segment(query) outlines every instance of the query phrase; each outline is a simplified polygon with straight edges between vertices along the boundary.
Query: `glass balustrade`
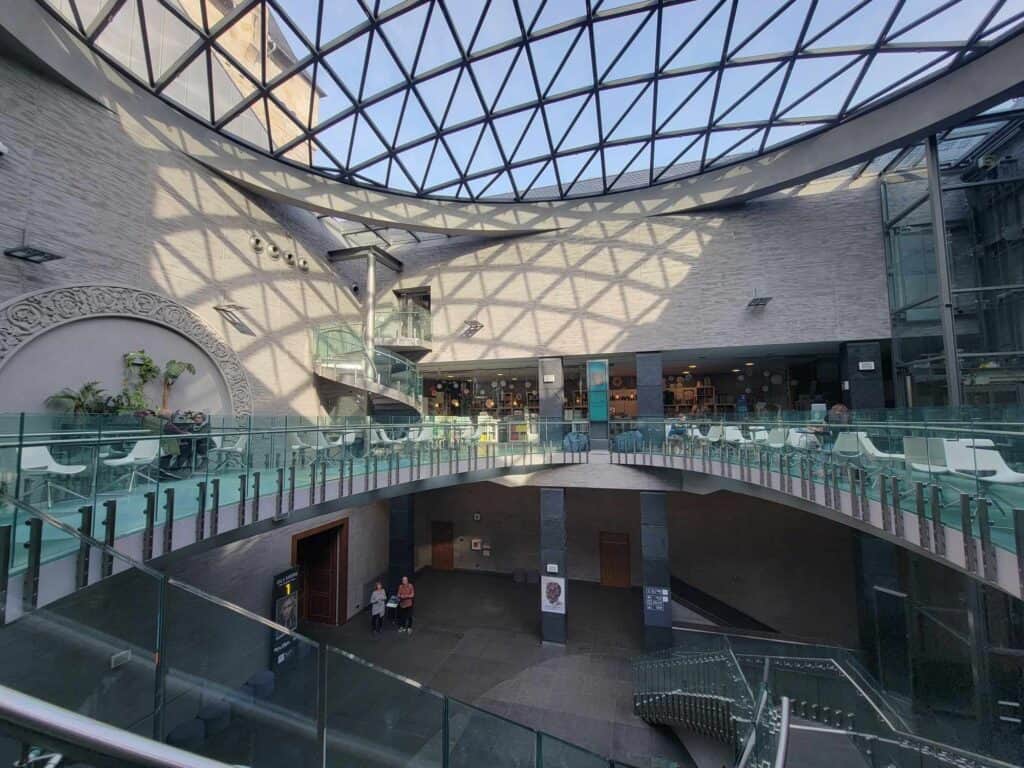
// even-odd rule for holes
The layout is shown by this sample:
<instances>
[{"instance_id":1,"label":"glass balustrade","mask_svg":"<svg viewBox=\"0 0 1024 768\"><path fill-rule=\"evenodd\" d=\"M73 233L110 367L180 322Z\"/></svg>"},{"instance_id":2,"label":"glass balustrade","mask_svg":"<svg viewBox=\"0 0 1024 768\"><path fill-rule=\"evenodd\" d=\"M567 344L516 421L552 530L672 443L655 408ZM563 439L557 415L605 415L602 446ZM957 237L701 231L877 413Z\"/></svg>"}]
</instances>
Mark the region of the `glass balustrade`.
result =
<instances>
[{"instance_id":1,"label":"glass balustrade","mask_svg":"<svg viewBox=\"0 0 1024 768\"><path fill-rule=\"evenodd\" d=\"M42 570L32 593L22 597L33 606L0 626L0 684L89 717L227 764L266 768L418 765L474 768L485 765L524 768L585 768L611 765L607 759L533 729L446 696L184 584L77 530L75 522L8 498L34 541L63 541L75 554L71 567Z\"/></svg>"},{"instance_id":2,"label":"glass balustrade","mask_svg":"<svg viewBox=\"0 0 1024 768\"><path fill-rule=\"evenodd\" d=\"M376 347L372 353L368 353L362 338L358 331L350 326L342 324L334 326L318 328L315 333L314 352L314 362L323 370L340 377L348 375L363 377L380 385L395 390L417 402L422 399L422 377L416 364L406 358Z\"/></svg>"},{"instance_id":3,"label":"glass balustrade","mask_svg":"<svg viewBox=\"0 0 1024 768\"><path fill-rule=\"evenodd\" d=\"M432 340L432 332L431 315L429 310L420 308L405 310L382 310L378 308L375 314L375 338L385 342L392 340L401 341L428 342Z\"/></svg>"}]
</instances>

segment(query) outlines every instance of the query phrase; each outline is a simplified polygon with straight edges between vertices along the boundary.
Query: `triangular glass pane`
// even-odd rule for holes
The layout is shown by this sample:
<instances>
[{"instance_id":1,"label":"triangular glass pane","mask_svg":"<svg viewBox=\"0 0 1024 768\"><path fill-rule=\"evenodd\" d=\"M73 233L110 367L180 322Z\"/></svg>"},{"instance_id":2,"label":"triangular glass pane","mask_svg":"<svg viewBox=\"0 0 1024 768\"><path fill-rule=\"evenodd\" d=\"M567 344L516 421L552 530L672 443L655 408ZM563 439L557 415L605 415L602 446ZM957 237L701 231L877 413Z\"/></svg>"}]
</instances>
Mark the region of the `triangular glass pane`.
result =
<instances>
[{"instance_id":1,"label":"triangular glass pane","mask_svg":"<svg viewBox=\"0 0 1024 768\"><path fill-rule=\"evenodd\" d=\"M459 9L459 13L450 13L451 19L456 34L463 50L469 51L473 37L483 12L487 7L486 3L469 3Z\"/></svg>"},{"instance_id":2,"label":"triangular glass pane","mask_svg":"<svg viewBox=\"0 0 1024 768\"><path fill-rule=\"evenodd\" d=\"M709 0L694 1L663 10L661 58L669 70L717 63L721 58L724 39L728 25L730 4L713 2ZM676 52L680 45L684 46Z\"/></svg>"},{"instance_id":3,"label":"triangular glass pane","mask_svg":"<svg viewBox=\"0 0 1024 768\"><path fill-rule=\"evenodd\" d=\"M931 0L907 0L890 31L891 42L901 43L967 40L985 17L991 8L991 0L961 0L955 5L940 12L926 21L920 21L935 9L935 2Z\"/></svg>"},{"instance_id":4,"label":"triangular glass pane","mask_svg":"<svg viewBox=\"0 0 1024 768\"><path fill-rule=\"evenodd\" d=\"M445 141L450 149L457 165L464 173L468 171L469 160L473 153L484 127L483 125L476 125L445 135Z\"/></svg>"},{"instance_id":5,"label":"triangular glass pane","mask_svg":"<svg viewBox=\"0 0 1024 768\"><path fill-rule=\"evenodd\" d=\"M531 188L524 192L524 199L550 199L560 197L560 191L554 163L549 161L534 180Z\"/></svg>"},{"instance_id":6,"label":"triangular glass pane","mask_svg":"<svg viewBox=\"0 0 1024 768\"><path fill-rule=\"evenodd\" d=\"M728 66L723 70L716 111L716 121L740 122L750 120L765 120L770 114L781 86L784 73L784 65L777 63L757 65L738 66ZM745 96L749 90L757 85L753 92ZM758 84L766 76L767 80Z\"/></svg>"},{"instance_id":7,"label":"triangular glass pane","mask_svg":"<svg viewBox=\"0 0 1024 768\"><path fill-rule=\"evenodd\" d=\"M430 21L416 68L416 74L420 75L442 65L461 59L457 42L452 33L443 13L435 6ZM464 10L460 7L460 14Z\"/></svg>"},{"instance_id":8,"label":"triangular glass pane","mask_svg":"<svg viewBox=\"0 0 1024 768\"><path fill-rule=\"evenodd\" d=\"M211 117L207 76L206 57L205 53L195 58L183 71L170 82L161 94L165 98L193 113L205 122L209 122Z\"/></svg>"},{"instance_id":9,"label":"triangular glass pane","mask_svg":"<svg viewBox=\"0 0 1024 768\"><path fill-rule=\"evenodd\" d=\"M139 17L136 3L124 3L114 17L96 39L96 46L110 56L115 61L130 72L143 83L149 83L149 76L146 63Z\"/></svg>"},{"instance_id":10,"label":"triangular glass pane","mask_svg":"<svg viewBox=\"0 0 1024 768\"><path fill-rule=\"evenodd\" d=\"M521 196L525 193L527 189L532 183L534 179L550 161L543 160L510 169L516 186Z\"/></svg>"},{"instance_id":11,"label":"triangular glass pane","mask_svg":"<svg viewBox=\"0 0 1024 768\"><path fill-rule=\"evenodd\" d=\"M458 80L447 118L444 122L443 127L448 127L472 120L479 119L484 113L479 100L476 94L468 68L464 67Z\"/></svg>"},{"instance_id":12,"label":"triangular glass pane","mask_svg":"<svg viewBox=\"0 0 1024 768\"><path fill-rule=\"evenodd\" d=\"M693 175L700 171L701 154L704 146L703 136L696 137L688 136L661 140L656 141L655 152L655 166L654 183L663 182L675 178Z\"/></svg>"},{"instance_id":13,"label":"triangular glass pane","mask_svg":"<svg viewBox=\"0 0 1024 768\"><path fill-rule=\"evenodd\" d=\"M656 14L652 13L648 16L646 21L636 37L622 56L603 77L606 82L624 78L645 75L653 71L655 66L656 43L657 31Z\"/></svg>"},{"instance_id":14,"label":"triangular glass pane","mask_svg":"<svg viewBox=\"0 0 1024 768\"><path fill-rule=\"evenodd\" d=\"M688 75L682 75L674 77L660 78L657 82L658 98L656 122L659 126L675 111L677 107L689 98L693 101L699 97L691 94L710 78L715 77L706 73L695 73ZM706 112L710 107L710 93L705 111L705 123L706 121Z\"/></svg>"},{"instance_id":15,"label":"triangular glass pane","mask_svg":"<svg viewBox=\"0 0 1024 768\"><path fill-rule=\"evenodd\" d=\"M198 33L168 11L156 0L143 0L143 6L154 76L155 80L159 82L163 76L199 39ZM205 61L205 57L200 54L199 59Z\"/></svg>"},{"instance_id":16,"label":"triangular glass pane","mask_svg":"<svg viewBox=\"0 0 1024 768\"><path fill-rule=\"evenodd\" d=\"M323 13L319 44L321 48L332 42L340 36L346 34L367 22L367 17L358 0L323 0Z\"/></svg>"},{"instance_id":17,"label":"triangular glass pane","mask_svg":"<svg viewBox=\"0 0 1024 768\"><path fill-rule=\"evenodd\" d=\"M710 164L715 161L725 162L758 149L763 129L751 131L747 128L742 130L722 130L712 131L708 143L706 157L706 163Z\"/></svg>"},{"instance_id":18,"label":"triangular glass pane","mask_svg":"<svg viewBox=\"0 0 1024 768\"><path fill-rule=\"evenodd\" d=\"M678 101L665 99L659 94L659 112L657 133L697 128L705 129L709 121L716 77L713 73L711 76L696 76L704 79L695 93L691 92ZM696 82L701 83L701 78Z\"/></svg>"},{"instance_id":19,"label":"triangular glass pane","mask_svg":"<svg viewBox=\"0 0 1024 768\"><path fill-rule=\"evenodd\" d=\"M271 81L281 73L294 69L300 62L308 59L312 54L312 50L303 39L299 36L286 19L277 12L271 4L267 3L267 32L269 43L269 54L267 58L267 80Z\"/></svg>"},{"instance_id":20,"label":"triangular glass pane","mask_svg":"<svg viewBox=\"0 0 1024 768\"><path fill-rule=\"evenodd\" d=\"M560 149L566 151L579 147L591 146L599 141L599 135L597 117L597 104L594 98L590 97L579 118L563 139Z\"/></svg>"},{"instance_id":21,"label":"triangular glass pane","mask_svg":"<svg viewBox=\"0 0 1024 768\"><path fill-rule=\"evenodd\" d=\"M354 98L358 98L360 91L367 47L369 43L369 33L363 33L353 40L326 56L324 60L330 67Z\"/></svg>"},{"instance_id":22,"label":"triangular glass pane","mask_svg":"<svg viewBox=\"0 0 1024 768\"><path fill-rule=\"evenodd\" d=\"M509 78L497 101L496 108L500 110L528 103L536 102L538 98L528 57L524 49L513 67L513 73Z\"/></svg>"},{"instance_id":23,"label":"triangular glass pane","mask_svg":"<svg viewBox=\"0 0 1024 768\"><path fill-rule=\"evenodd\" d=\"M783 98L780 104L779 117L835 116L844 103L863 66L863 58L856 56L831 56L829 57L799 58L794 62ZM834 75L834 79L827 83L824 82Z\"/></svg>"},{"instance_id":24,"label":"triangular glass pane","mask_svg":"<svg viewBox=\"0 0 1024 768\"><path fill-rule=\"evenodd\" d=\"M507 157L511 155L535 113L536 109L527 109L495 120L493 124L502 148Z\"/></svg>"},{"instance_id":25,"label":"triangular glass pane","mask_svg":"<svg viewBox=\"0 0 1024 768\"><path fill-rule=\"evenodd\" d=\"M375 185L381 186L385 186L386 182L389 163L388 159L383 159L366 168L360 169L357 173L363 180Z\"/></svg>"},{"instance_id":26,"label":"triangular glass pane","mask_svg":"<svg viewBox=\"0 0 1024 768\"><path fill-rule=\"evenodd\" d=\"M437 124L441 124L461 70L452 70L419 83L415 87L434 120Z\"/></svg>"},{"instance_id":27,"label":"triangular glass pane","mask_svg":"<svg viewBox=\"0 0 1024 768\"><path fill-rule=\"evenodd\" d=\"M431 154L437 143L436 141L429 141L398 154L402 164L410 171L417 186L421 186ZM438 151L444 151L442 148Z\"/></svg>"},{"instance_id":28,"label":"triangular glass pane","mask_svg":"<svg viewBox=\"0 0 1024 768\"><path fill-rule=\"evenodd\" d=\"M584 31L580 29L570 29L550 37L542 38L530 44L531 54L542 92L548 89L563 59L576 39L584 36Z\"/></svg>"},{"instance_id":29,"label":"triangular glass pane","mask_svg":"<svg viewBox=\"0 0 1024 768\"><path fill-rule=\"evenodd\" d=\"M636 84L627 86L606 89L602 89L598 95L600 105L602 129L606 137L610 135L617 123L626 113L632 103L646 90L650 93L651 89L644 84ZM648 101L647 124L649 133L650 119L650 105ZM641 107L641 102L638 101L636 106Z\"/></svg>"},{"instance_id":30,"label":"triangular glass pane","mask_svg":"<svg viewBox=\"0 0 1024 768\"><path fill-rule=\"evenodd\" d=\"M397 84L405 81L405 78L381 37L379 33L373 37L369 60L367 65L365 85L362 98L368 98Z\"/></svg>"},{"instance_id":31,"label":"triangular glass pane","mask_svg":"<svg viewBox=\"0 0 1024 768\"><path fill-rule=\"evenodd\" d=\"M394 142L395 136L406 95L405 90L366 107L365 112L390 142Z\"/></svg>"},{"instance_id":32,"label":"triangular glass pane","mask_svg":"<svg viewBox=\"0 0 1024 768\"><path fill-rule=\"evenodd\" d=\"M434 131L427 115L414 94L410 94L405 106L396 142L399 146L413 140L432 134Z\"/></svg>"},{"instance_id":33,"label":"triangular glass pane","mask_svg":"<svg viewBox=\"0 0 1024 768\"><path fill-rule=\"evenodd\" d=\"M379 137L367 121L361 114L357 119L355 132L351 149L351 160L349 165L354 167L371 160L386 152L386 148Z\"/></svg>"},{"instance_id":34,"label":"triangular glass pane","mask_svg":"<svg viewBox=\"0 0 1024 768\"><path fill-rule=\"evenodd\" d=\"M443 198L455 198L462 190L462 183L456 183L437 190L431 193L432 196Z\"/></svg>"},{"instance_id":35,"label":"triangular glass pane","mask_svg":"<svg viewBox=\"0 0 1024 768\"><path fill-rule=\"evenodd\" d=\"M564 194L568 196L599 193L603 191L604 185L602 173L602 153L595 150L590 160L579 175L579 180L574 183L569 179L563 180L567 184L571 184Z\"/></svg>"},{"instance_id":36,"label":"triangular glass pane","mask_svg":"<svg viewBox=\"0 0 1024 768\"><path fill-rule=\"evenodd\" d=\"M308 126L310 118L311 99L314 99L313 80L313 65L311 64L302 71L295 74L274 88L271 92L275 97L300 125Z\"/></svg>"},{"instance_id":37,"label":"triangular glass pane","mask_svg":"<svg viewBox=\"0 0 1024 768\"><path fill-rule=\"evenodd\" d=\"M248 99L257 89L256 85L239 69L225 57L215 50L211 50L214 105L214 115L216 120L220 120L224 115L244 100Z\"/></svg>"},{"instance_id":38,"label":"triangular glass pane","mask_svg":"<svg viewBox=\"0 0 1024 768\"><path fill-rule=\"evenodd\" d=\"M424 187L429 188L434 187L458 180L460 176L450 157L443 146L439 145L434 154L433 160L428 170L426 180Z\"/></svg>"},{"instance_id":39,"label":"triangular glass pane","mask_svg":"<svg viewBox=\"0 0 1024 768\"><path fill-rule=\"evenodd\" d=\"M572 183L583 168L593 157L597 153L594 151L559 156L556 160L563 187L563 191L567 190Z\"/></svg>"},{"instance_id":40,"label":"triangular glass pane","mask_svg":"<svg viewBox=\"0 0 1024 768\"><path fill-rule=\"evenodd\" d=\"M489 185L499 174L492 173L466 181L472 195L475 197L479 197Z\"/></svg>"},{"instance_id":41,"label":"triangular glass pane","mask_svg":"<svg viewBox=\"0 0 1024 768\"><path fill-rule=\"evenodd\" d=\"M632 35L636 31L647 21L649 14L635 13L600 21L593 25L594 44L596 55L596 65L599 81L609 77L608 69ZM641 61L648 57L653 61L654 44L652 38L647 45L646 56L642 53L639 57ZM631 52L627 51L622 56L616 66L620 66ZM650 72L652 65L648 65L645 70ZM631 55L636 56L638 52L634 51Z\"/></svg>"},{"instance_id":42,"label":"triangular glass pane","mask_svg":"<svg viewBox=\"0 0 1024 768\"><path fill-rule=\"evenodd\" d=\"M555 95L584 88L592 87L594 82L590 52L589 36L585 34L580 36L570 53L565 65L554 79L548 90L548 95Z\"/></svg>"},{"instance_id":43,"label":"triangular glass pane","mask_svg":"<svg viewBox=\"0 0 1024 768\"><path fill-rule=\"evenodd\" d=\"M820 33L837 19L842 17L853 3L848 0L838 2L819 3L804 43L813 48L823 48L854 45L865 46L873 45L883 30L896 5L897 0L872 0L864 7L858 10L825 34Z\"/></svg>"},{"instance_id":44,"label":"triangular glass pane","mask_svg":"<svg viewBox=\"0 0 1024 768\"><path fill-rule=\"evenodd\" d=\"M654 90L653 85L643 86L642 92L635 104L627 110L617 124L602 124L608 139L621 139L645 136L650 136L652 129L652 115ZM608 91L602 91L602 107L604 103L603 95Z\"/></svg>"},{"instance_id":45,"label":"triangular glass pane","mask_svg":"<svg viewBox=\"0 0 1024 768\"><path fill-rule=\"evenodd\" d=\"M267 99L267 106L269 114L272 149L277 150L302 134L302 130L289 115L276 104L273 99Z\"/></svg>"},{"instance_id":46,"label":"triangular glass pane","mask_svg":"<svg viewBox=\"0 0 1024 768\"><path fill-rule=\"evenodd\" d=\"M587 16L586 0L560 0L556 2L549 0L534 24L535 32L563 22Z\"/></svg>"},{"instance_id":47,"label":"triangular glass pane","mask_svg":"<svg viewBox=\"0 0 1024 768\"><path fill-rule=\"evenodd\" d=\"M788 126L777 126L773 127L769 130L768 137L766 144L766 149L770 149L780 144L812 132L819 129L826 124L816 123L811 124Z\"/></svg>"},{"instance_id":48,"label":"triangular glass pane","mask_svg":"<svg viewBox=\"0 0 1024 768\"><path fill-rule=\"evenodd\" d=\"M106 4L105 0L75 0L75 5L82 23L86 31L88 31Z\"/></svg>"},{"instance_id":49,"label":"triangular glass pane","mask_svg":"<svg viewBox=\"0 0 1024 768\"><path fill-rule=\"evenodd\" d=\"M502 158L490 127L485 127L470 166L469 173L476 173L503 165Z\"/></svg>"},{"instance_id":50,"label":"triangular glass pane","mask_svg":"<svg viewBox=\"0 0 1024 768\"><path fill-rule=\"evenodd\" d=\"M248 11L244 13L220 33L214 40L214 44L225 52L256 82L261 82L262 72L262 62L264 54L260 31L262 24L261 4L256 4Z\"/></svg>"},{"instance_id":51,"label":"triangular glass pane","mask_svg":"<svg viewBox=\"0 0 1024 768\"><path fill-rule=\"evenodd\" d=\"M313 124L317 125L326 120L330 119L352 107L352 102L344 92L338 82L323 63L314 64L316 74L315 85L315 95L313 109Z\"/></svg>"},{"instance_id":52,"label":"triangular glass pane","mask_svg":"<svg viewBox=\"0 0 1024 768\"><path fill-rule=\"evenodd\" d=\"M387 186L389 190L395 190L400 192L413 193L417 193L417 186L408 177L399 163L392 161Z\"/></svg>"},{"instance_id":53,"label":"triangular glass pane","mask_svg":"<svg viewBox=\"0 0 1024 768\"><path fill-rule=\"evenodd\" d=\"M380 30L390 44L406 72L412 73L424 26L427 18L428 5L421 5L381 25ZM435 13L441 15L439 8Z\"/></svg>"},{"instance_id":54,"label":"triangular glass pane","mask_svg":"<svg viewBox=\"0 0 1024 768\"><path fill-rule=\"evenodd\" d=\"M473 62L471 67L484 99L486 107L491 110L508 73L521 49L516 49L502 52ZM525 59L525 53L520 57Z\"/></svg>"},{"instance_id":55,"label":"triangular glass pane","mask_svg":"<svg viewBox=\"0 0 1024 768\"><path fill-rule=\"evenodd\" d=\"M781 3L767 3L762 0L740 0L736 14L730 41L730 58L755 56L772 53L790 52L794 50L810 4L810 0L798 0L780 13L752 38L749 38L758 28L779 11Z\"/></svg>"},{"instance_id":56,"label":"triangular glass pane","mask_svg":"<svg viewBox=\"0 0 1024 768\"><path fill-rule=\"evenodd\" d=\"M269 139L266 124L265 108L264 103L266 99L261 99L252 107L248 108L226 124L222 129L226 133L244 141L264 151L269 151Z\"/></svg>"},{"instance_id":57,"label":"triangular glass pane","mask_svg":"<svg viewBox=\"0 0 1024 768\"><path fill-rule=\"evenodd\" d=\"M544 106L552 141L557 148L568 130L570 125L581 110L584 104L592 96L585 94L569 98L547 103Z\"/></svg>"},{"instance_id":58,"label":"triangular glass pane","mask_svg":"<svg viewBox=\"0 0 1024 768\"><path fill-rule=\"evenodd\" d=\"M71 5L72 0L44 0L45 4L50 8L57 12L64 20L77 30L77 23Z\"/></svg>"},{"instance_id":59,"label":"triangular glass pane","mask_svg":"<svg viewBox=\"0 0 1024 768\"><path fill-rule=\"evenodd\" d=\"M351 145L353 128L355 117L349 116L316 134L320 143L335 157L342 167L346 167L348 163L349 149Z\"/></svg>"},{"instance_id":60,"label":"triangular glass pane","mask_svg":"<svg viewBox=\"0 0 1024 768\"><path fill-rule=\"evenodd\" d=\"M649 143L645 142L605 148L605 157L607 181L611 189L615 190L645 186L649 183L650 161L650 150Z\"/></svg>"},{"instance_id":61,"label":"triangular glass pane","mask_svg":"<svg viewBox=\"0 0 1024 768\"><path fill-rule=\"evenodd\" d=\"M1011 29L1020 25L1022 21L1018 16L1024 12L1024 0L1007 0L996 13L986 26L985 33L982 39L988 41L996 39L1005 34Z\"/></svg>"},{"instance_id":62,"label":"triangular glass pane","mask_svg":"<svg viewBox=\"0 0 1024 768\"><path fill-rule=\"evenodd\" d=\"M471 53L476 53L491 47L497 44L521 38L519 22L514 5L514 0L493 0L488 8L478 35L471 49Z\"/></svg>"},{"instance_id":63,"label":"triangular glass pane","mask_svg":"<svg viewBox=\"0 0 1024 768\"><path fill-rule=\"evenodd\" d=\"M509 199L513 197L513 189L511 179L507 172L502 172L498 177L485 191L482 199Z\"/></svg>"},{"instance_id":64,"label":"triangular glass pane","mask_svg":"<svg viewBox=\"0 0 1024 768\"><path fill-rule=\"evenodd\" d=\"M277 5L281 8L288 20L294 25L309 44L317 46L317 22L319 10L319 0L276 0ZM289 43L296 51L304 51L308 48L292 28L281 19L278 20L282 23L282 30ZM324 13L326 17L330 12L329 8L335 4L335 0L329 0L325 4Z\"/></svg>"},{"instance_id":65,"label":"triangular glass pane","mask_svg":"<svg viewBox=\"0 0 1024 768\"><path fill-rule=\"evenodd\" d=\"M547 139L543 117L541 111L537 110L524 135L522 142L519 146L518 151L509 159L518 161L550 154L550 148Z\"/></svg>"},{"instance_id":66,"label":"triangular glass pane","mask_svg":"<svg viewBox=\"0 0 1024 768\"><path fill-rule=\"evenodd\" d=\"M884 95L905 77L924 67L924 70L950 55L944 53L904 52L880 52L875 57L861 82L856 94L851 102L851 108L855 108L867 101ZM922 71L909 80L901 83L896 88L904 88L912 82L927 76L926 71Z\"/></svg>"}]
</instances>

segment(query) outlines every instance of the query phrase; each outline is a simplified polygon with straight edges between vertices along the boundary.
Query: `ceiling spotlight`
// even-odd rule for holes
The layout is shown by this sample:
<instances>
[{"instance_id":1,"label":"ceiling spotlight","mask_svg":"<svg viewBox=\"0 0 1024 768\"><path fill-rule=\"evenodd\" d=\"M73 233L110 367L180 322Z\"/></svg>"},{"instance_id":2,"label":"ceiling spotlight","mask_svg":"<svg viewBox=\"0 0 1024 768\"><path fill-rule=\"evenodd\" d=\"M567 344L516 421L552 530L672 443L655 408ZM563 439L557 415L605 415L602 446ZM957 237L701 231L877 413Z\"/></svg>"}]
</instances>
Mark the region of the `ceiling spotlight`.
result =
<instances>
[{"instance_id":1,"label":"ceiling spotlight","mask_svg":"<svg viewBox=\"0 0 1024 768\"><path fill-rule=\"evenodd\" d=\"M771 301L772 297L769 296L765 297L760 297L755 295L755 296L751 298L746 306L749 309L762 309Z\"/></svg>"},{"instance_id":2,"label":"ceiling spotlight","mask_svg":"<svg viewBox=\"0 0 1024 768\"><path fill-rule=\"evenodd\" d=\"M698 366L695 364L689 364L688 367L690 369L694 369Z\"/></svg>"},{"instance_id":3,"label":"ceiling spotlight","mask_svg":"<svg viewBox=\"0 0 1024 768\"><path fill-rule=\"evenodd\" d=\"M740 373L741 371L741 369L737 368L735 368L730 372L735 373Z\"/></svg>"},{"instance_id":4,"label":"ceiling spotlight","mask_svg":"<svg viewBox=\"0 0 1024 768\"><path fill-rule=\"evenodd\" d=\"M464 321L464 328L460 334L463 337L468 338L473 336L483 328L484 324L474 319Z\"/></svg>"},{"instance_id":5,"label":"ceiling spotlight","mask_svg":"<svg viewBox=\"0 0 1024 768\"><path fill-rule=\"evenodd\" d=\"M265 245L263 239L257 235L253 234L250 238L250 245L254 252L259 253L263 251Z\"/></svg>"},{"instance_id":6,"label":"ceiling spotlight","mask_svg":"<svg viewBox=\"0 0 1024 768\"><path fill-rule=\"evenodd\" d=\"M43 250L26 246L11 248L4 251L5 255L35 264L40 264L49 261L60 259L64 257Z\"/></svg>"},{"instance_id":7,"label":"ceiling spotlight","mask_svg":"<svg viewBox=\"0 0 1024 768\"><path fill-rule=\"evenodd\" d=\"M279 259L281 254L281 248L275 244L271 244L267 249L270 256L274 259Z\"/></svg>"},{"instance_id":8,"label":"ceiling spotlight","mask_svg":"<svg viewBox=\"0 0 1024 768\"><path fill-rule=\"evenodd\" d=\"M745 366L750 367L752 367L756 364L753 362L747 362L746 361Z\"/></svg>"}]
</instances>

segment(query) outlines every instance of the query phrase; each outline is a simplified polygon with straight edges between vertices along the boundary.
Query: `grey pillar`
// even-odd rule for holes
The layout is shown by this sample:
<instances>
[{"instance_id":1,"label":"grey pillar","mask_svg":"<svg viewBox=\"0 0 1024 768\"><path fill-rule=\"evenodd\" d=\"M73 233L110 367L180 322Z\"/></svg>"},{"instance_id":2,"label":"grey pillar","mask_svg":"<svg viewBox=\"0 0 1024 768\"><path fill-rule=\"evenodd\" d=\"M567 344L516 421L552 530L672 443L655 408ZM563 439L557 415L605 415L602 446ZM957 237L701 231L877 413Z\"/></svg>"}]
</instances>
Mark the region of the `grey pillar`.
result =
<instances>
[{"instance_id":1,"label":"grey pillar","mask_svg":"<svg viewBox=\"0 0 1024 768\"><path fill-rule=\"evenodd\" d=\"M541 488L540 493L540 563L541 639L546 642L565 643L567 638L568 579L566 572L566 538L564 488ZM561 588L562 612L554 610L547 592L550 587L549 580Z\"/></svg>"},{"instance_id":2,"label":"grey pillar","mask_svg":"<svg viewBox=\"0 0 1024 768\"><path fill-rule=\"evenodd\" d=\"M390 499L389 520L389 561L386 587L390 594L396 590L402 576L413 577L415 569L415 536L413 495L406 495Z\"/></svg>"},{"instance_id":3,"label":"grey pillar","mask_svg":"<svg viewBox=\"0 0 1024 768\"><path fill-rule=\"evenodd\" d=\"M961 383L957 351L951 292L945 218L942 203L941 186L942 188L936 135L930 135L926 142L926 157L928 176L929 202L931 211L938 290L938 298L943 340L948 397L948 405L958 408L961 404Z\"/></svg>"},{"instance_id":4,"label":"grey pillar","mask_svg":"<svg viewBox=\"0 0 1024 768\"><path fill-rule=\"evenodd\" d=\"M641 512L641 541L643 572L643 602L645 646L649 650L671 647L673 643L672 632L671 573L669 555L669 541L665 494L660 492L640 492Z\"/></svg>"},{"instance_id":5,"label":"grey pillar","mask_svg":"<svg viewBox=\"0 0 1024 768\"><path fill-rule=\"evenodd\" d=\"M564 417L565 400L564 387L564 375L562 358L540 358L538 362L538 382L539 410L541 439L545 444L552 443L562 444L563 430L560 423ZM544 425L545 421L560 422L556 425Z\"/></svg>"},{"instance_id":6,"label":"grey pillar","mask_svg":"<svg viewBox=\"0 0 1024 768\"><path fill-rule=\"evenodd\" d=\"M363 307L364 311L363 316L364 325L363 330L363 341L369 368L368 374L375 378L376 371L374 351L376 284L376 257L373 251L367 251L367 272Z\"/></svg>"},{"instance_id":7,"label":"grey pillar","mask_svg":"<svg viewBox=\"0 0 1024 768\"><path fill-rule=\"evenodd\" d=\"M843 384L843 403L852 410L881 409L885 407L884 383L882 376L881 344L877 342L849 342L841 345L840 357L841 377Z\"/></svg>"},{"instance_id":8,"label":"grey pillar","mask_svg":"<svg viewBox=\"0 0 1024 768\"><path fill-rule=\"evenodd\" d=\"M661 352L636 353L637 395L638 417L640 421L655 420L661 421L664 417L664 405L663 400L664 392L662 356ZM641 427L646 441L659 445L663 442L664 428L660 424Z\"/></svg>"}]
</instances>

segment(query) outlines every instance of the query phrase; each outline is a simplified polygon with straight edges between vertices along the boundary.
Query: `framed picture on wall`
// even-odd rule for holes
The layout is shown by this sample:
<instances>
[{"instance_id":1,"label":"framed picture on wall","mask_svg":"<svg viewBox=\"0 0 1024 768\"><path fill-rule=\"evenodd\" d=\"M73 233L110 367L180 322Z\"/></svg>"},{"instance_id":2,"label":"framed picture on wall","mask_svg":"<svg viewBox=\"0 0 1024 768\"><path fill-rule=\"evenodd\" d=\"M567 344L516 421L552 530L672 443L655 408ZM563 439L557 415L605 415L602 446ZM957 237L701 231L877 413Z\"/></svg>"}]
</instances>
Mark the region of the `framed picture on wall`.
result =
<instances>
[{"instance_id":1,"label":"framed picture on wall","mask_svg":"<svg viewBox=\"0 0 1024 768\"><path fill-rule=\"evenodd\" d=\"M471 538L471 550L478 551L482 550L482 538Z\"/></svg>"}]
</instances>

